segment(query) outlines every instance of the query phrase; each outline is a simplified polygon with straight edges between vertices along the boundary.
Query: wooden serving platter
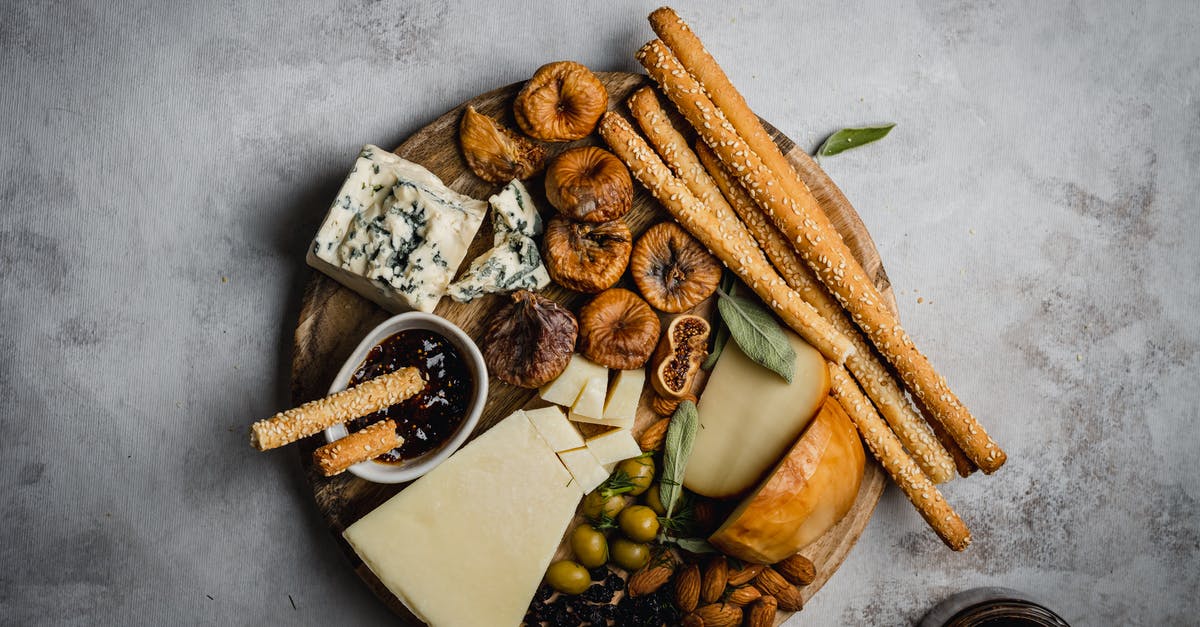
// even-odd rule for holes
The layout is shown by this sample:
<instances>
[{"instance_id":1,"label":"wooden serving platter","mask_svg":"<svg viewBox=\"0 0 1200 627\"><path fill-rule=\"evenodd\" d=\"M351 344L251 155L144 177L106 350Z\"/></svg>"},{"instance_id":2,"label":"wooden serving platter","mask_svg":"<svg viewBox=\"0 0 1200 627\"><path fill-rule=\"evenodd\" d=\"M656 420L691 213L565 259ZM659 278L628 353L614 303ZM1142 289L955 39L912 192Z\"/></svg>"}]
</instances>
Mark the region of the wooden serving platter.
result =
<instances>
[{"instance_id":1,"label":"wooden serving platter","mask_svg":"<svg viewBox=\"0 0 1200 627\"><path fill-rule=\"evenodd\" d=\"M324 396L337 372L364 335L391 314L320 273L313 271L306 287L294 339L291 391L294 406ZM312 465L311 452L325 441L319 434L300 443L301 463L319 512L357 575L407 624L422 624L375 577L341 536L348 526L402 489L403 485L374 484L347 473L326 479ZM483 200L501 188L476 177L466 165L458 145L458 126L465 107L469 105L514 127L510 104L523 83L516 83L479 96L451 110L414 134L394 152L429 169L453 189ZM835 226L895 312L897 306L875 246L861 220L832 181L806 153L768 123L768 131L811 188ZM816 564L817 579L801 590L806 603L836 571L865 528L885 486L886 474L869 456L864 478L852 509L840 523L802 552ZM463 305L445 297L434 312L456 324L473 338L480 338L493 313L506 302L507 296L487 296ZM519 389L492 378L487 402L475 434L479 434L520 407L539 404L535 390ZM671 218L637 183L633 209L624 217L635 237L651 225ZM634 90L649 83L644 75L619 72L597 73L608 89L610 110L626 113L624 101ZM575 311L590 297L552 284L544 293ZM474 241L462 266L491 246L492 236L489 216ZM526 182L544 217L554 210L544 200L541 176ZM635 427L635 434L658 418L647 408L644 396ZM578 145L604 144L594 136L577 142L547 145L551 155ZM695 313L712 316L712 299L698 306ZM780 611L777 625L789 616ZM627 275L622 284L631 284Z\"/></svg>"}]
</instances>

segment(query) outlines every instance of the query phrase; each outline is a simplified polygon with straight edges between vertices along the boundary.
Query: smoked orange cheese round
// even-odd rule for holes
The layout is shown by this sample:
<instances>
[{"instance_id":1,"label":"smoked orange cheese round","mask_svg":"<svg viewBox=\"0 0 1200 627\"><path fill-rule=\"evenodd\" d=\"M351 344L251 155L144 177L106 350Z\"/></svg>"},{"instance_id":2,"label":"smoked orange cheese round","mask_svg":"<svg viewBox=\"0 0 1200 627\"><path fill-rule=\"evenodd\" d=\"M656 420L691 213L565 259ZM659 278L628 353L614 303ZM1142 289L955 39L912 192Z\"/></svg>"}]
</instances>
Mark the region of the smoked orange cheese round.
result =
<instances>
[{"instance_id":1,"label":"smoked orange cheese round","mask_svg":"<svg viewBox=\"0 0 1200 627\"><path fill-rule=\"evenodd\" d=\"M726 554L747 562L772 564L793 555L823 534L843 517L853 504L863 477L865 454L855 428L837 401L830 397L805 431L771 473L754 492L745 498L708 541Z\"/></svg>"},{"instance_id":2,"label":"smoked orange cheese round","mask_svg":"<svg viewBox=\"0 0 1200 627\"><path fill-rule=\"evenodd\" d=\"M829 377L824 357L795 333L786 331L788 338L796 353L795 372L791 383L751 360L731 342L727 344L711 375L698 404L699 423L694 448L685 472L684 486L697 494L717 498L731 497L751 489L780 459L808 424L829 394Z\"/></svg>"}]
</instances>

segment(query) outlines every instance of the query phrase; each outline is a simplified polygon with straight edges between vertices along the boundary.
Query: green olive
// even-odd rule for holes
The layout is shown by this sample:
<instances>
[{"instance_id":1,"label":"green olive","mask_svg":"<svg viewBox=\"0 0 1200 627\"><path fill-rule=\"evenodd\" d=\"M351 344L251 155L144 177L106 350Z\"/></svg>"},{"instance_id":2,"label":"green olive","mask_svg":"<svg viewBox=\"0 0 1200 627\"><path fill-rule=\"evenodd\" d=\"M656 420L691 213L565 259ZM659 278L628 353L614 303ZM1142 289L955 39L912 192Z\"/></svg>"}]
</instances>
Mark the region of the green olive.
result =
<instances>
[{"instance_id":1,"label":"green olive","mask_svg":"<svg viewBox=\"0 0 1200 627\"><path fill-rule=\"evenodd\" d=\"M565 594L575 595L584 592L591 584L591 579L587 569L575 562L568 560L562 560L551 564L546 572L545 581L556 590Z\"/></svg>"},{"instance_id":2,"label":"green olive","mask_svg":"<svg viewBox=\"0 0 1200 627\"><path fill-rule=\"evenodd\" d=\"M665 516L666 513L665 508L661 500L660 484L655 482L645 493L642 497L644 504L654 511L658 516Z\"/></svg>"},{"instance_id":3,"label":"green olive","mask_svg":"<svg viewBox=\"0 0 1200 627\"><path fill-rule=\"evenodd\" d=\"M581 524L571 533L571 546L577 561L587 568L594 568L604 565L608 559L608 547L607 540L604 534L587 524Z\"/></svg>"},{"instance_id":4,"label":"green olive","mask_svg":"<svg viewBox=\"0 0 1200 627\"><path fill-rule=\"evenodd\" d=\"M625 538L617 538L612 541L611 552L613 561L618 565L629 571L635 571L646 565L650 558L650 549L647 543L637 543Z\"/></svg>"},{"instance_id":5,"label":"green olive","mask_svg":"<svg viewBox=\"0 0 1200 627\"><path fill-rule=\"evenodd\" d=\"M643 494L651 485L655 474L655 465L652 457L637 457L621 461L616 470L626 473L635 488L628 493L635 496Z\"/></svg>"},{"instance_id":6,"label":"green olive","mask_svg":"<svg viewBox=\"0 0 1200 627\"><path fill-rule=\"evenodd\" d=\"M659 530L660 525L657 515L651 508L641 505L637 505L623 509L618 518L618 525L626 537L636 542L649 542L655 538Z\"/></svg>"},{"instance_id":7,"label":"green olive","mask_svg":"<svg viewBox=\"0 0 1200 627\"><path fill-rule=\"evenodd\" d=\"M588 494L584 500L582 510L584 516L593 521L598 521L603 518L615 519L626 505L626 498L620 495L605 496L599 488Z\"/></svg>"}]
</instances>

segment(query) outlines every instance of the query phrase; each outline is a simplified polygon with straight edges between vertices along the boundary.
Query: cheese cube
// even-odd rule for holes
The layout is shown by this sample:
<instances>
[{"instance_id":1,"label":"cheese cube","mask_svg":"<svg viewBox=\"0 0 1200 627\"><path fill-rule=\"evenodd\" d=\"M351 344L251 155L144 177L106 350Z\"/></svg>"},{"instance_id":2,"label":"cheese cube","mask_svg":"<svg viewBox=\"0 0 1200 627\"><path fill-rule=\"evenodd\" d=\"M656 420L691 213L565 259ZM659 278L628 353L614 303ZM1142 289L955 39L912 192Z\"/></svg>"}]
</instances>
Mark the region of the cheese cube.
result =
<instances>
[{"instance_id":1,"label":"cheese cube","mask_svg":"<svg viewBox=\"0 0 1200 627\"><path fill-rule=\"evenodd\" d=\"M519 625L576 511L581 495L570 473L538 435L530 421L516 413L497 424L421 478L350 526L344 533L345 539L384 585L425 624L441 626Z\"/></svg>"},{"instance_id":2,"label":"cheese cube","mask_svg":"<svg viewBox=\"0 0 1200 627\"><path fill-rule=\"evenodd\" d=\"M610 473L602 466L587 446L558 453L561 462L569 471L574 478L575 485L585 494L589 493L607 480Z\"/></svg>"},{"instance_id":3,"label":"cheese cube","mask_svg":"<svg viewBox=\"0 0 1200 627\"><path fill-rule=\"evenodd\" d=\"M562 406L569 407L573 406L590 379L602 378L607 382L607 369L593 362L578 354L574 354L564 371L554 380L542 387L539 393L542 399ZM603 391L601 391L601 405L603 401ZM602 410L596 416L602 416Z\"/></svg>"},{"instance_id":4,"label":"cheese cube","mask_svg":"<svg viewBox=\"0 0 1200 627\"><path fill-rule=\"evenodd\" d=\"M587 381L579 396L571 408L571 413L585 418L602 419L608 381L607 376L607 370L601 374L590 377Z\"/></svg>"},{"instance_id":5,"label":"cheese cube","mask_svg":"<svg viewBox=\"0 0 1200 627\"><path fill-rule=\"evenodd\" d=\"M553 405L539 409L525 410L523 413L550 447L555 451L559 452L584 446L585 442L577 429L567 418L563 411L559 407Z\"/></svg>"},{"instance_id":6,"label":"cheese cube","mask_svg":"<svg viewBox=\"0 0 1200 627\"><path fill-rule=\"evenodd\" d=\"M640 447L629 429L615 429L590 438L586 442L587 447L602 465L610 465L643 454Z\"/></svg>"},{"instance_id":7,"label":"cheese cube","mask_svg":"<svg viewBox=\"0 0 1200 627\"><path fill-rule=\"evenodd\" d=\"M635 417L637 408L641 395L645 379L645 369L623 370L618 372L613 382L609 387L602 417L606 419L631 419Z\"/></svg>"},{"instance_id":8,"label":"cheese cube","mask_svg":"<svg viewBox=\"0 0 1200 627\"><path fill-rule=\"evenodd\" d=\"M584 416L571 412L568 417L571 421L625 429L631 429L635 423L635 418L621 419L615 419L593 418Z\"/></svg>"}]
</instances>

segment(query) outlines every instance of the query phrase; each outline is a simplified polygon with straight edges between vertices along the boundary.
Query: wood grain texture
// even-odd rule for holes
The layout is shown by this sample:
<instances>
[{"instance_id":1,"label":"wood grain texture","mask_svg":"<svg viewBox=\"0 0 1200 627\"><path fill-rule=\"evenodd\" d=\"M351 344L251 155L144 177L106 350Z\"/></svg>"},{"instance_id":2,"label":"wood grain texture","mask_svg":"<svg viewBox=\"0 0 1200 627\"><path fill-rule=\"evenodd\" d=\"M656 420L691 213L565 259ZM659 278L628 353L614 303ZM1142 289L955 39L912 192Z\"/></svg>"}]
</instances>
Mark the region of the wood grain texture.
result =
<instances>
[{"instance_id":1,"label":"wood grain texture","mask_svg":"<svg viewBox=\"0 0 1200 627\"><path fill-rule=\"evenodd\" d=\"M390 314L320 273L313 272L305 291L294 340L291 389L292 402L297 405L325 395L335 375L362 337ZM355 572L406 624L420 624L360 561L341 535L345 528L402 489L402 485L375 484L346 473L332 478L323 477L313 466L310 453L325 442L320 434L299 443L301 463L317 508ZM411 136L394 152L425 167L458 192L485 199L501 187L481 180L469 170L458 147L457 131L462 112L468 104L515 127L511 113L511 102L522 83L516 83L479 96L455 108ZM897 309L887 277L866 227L838 188L804 151L768 124L767 129L812 190L858 260L873 279L893 311ZM865 528L887 481L878 465L869 460L854 507L840 523L802 552L816 564L817 580L801 590L807 602L838 568ZM434 312L458 325L469 335L478 339L491 315L506 301L504 296L486 296L466 305L443 299ZM482 432L516 409L541 404L534 391L517 388L491 378L488 401L475 434ZM649 195L638 187L632 211L624 218L636 236L653 224L670 218ZM615 72L597 73L609 91L610 109L624 111L624 101L630 93L649 82L643 75ZM553 285L544 294L576 311L588 297ZM486 220L465 258L469 260L488 249L492 240L490 220ZM540 175L527 183L544 216L553 211L544 200ZM634 432L639 432L658 418L648 409L645 395ZM601 143L593 136L577 142L547 145L551 156L574 146ZM712 317L712 299L696 307L695 313ZM781 623L789 616L781 611L775 623ZM622 284L634 289L626 275Z\"/></svg>"}]
</instances>

